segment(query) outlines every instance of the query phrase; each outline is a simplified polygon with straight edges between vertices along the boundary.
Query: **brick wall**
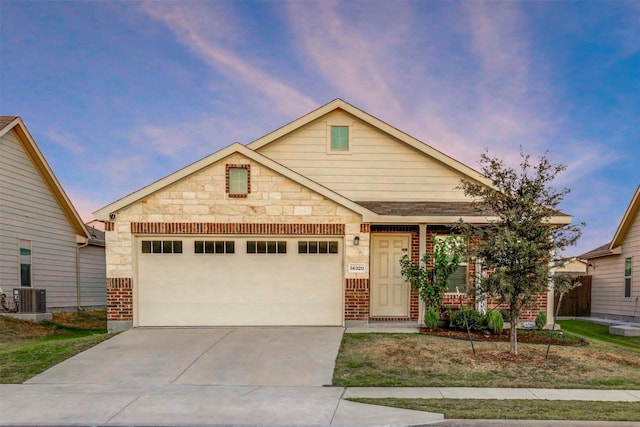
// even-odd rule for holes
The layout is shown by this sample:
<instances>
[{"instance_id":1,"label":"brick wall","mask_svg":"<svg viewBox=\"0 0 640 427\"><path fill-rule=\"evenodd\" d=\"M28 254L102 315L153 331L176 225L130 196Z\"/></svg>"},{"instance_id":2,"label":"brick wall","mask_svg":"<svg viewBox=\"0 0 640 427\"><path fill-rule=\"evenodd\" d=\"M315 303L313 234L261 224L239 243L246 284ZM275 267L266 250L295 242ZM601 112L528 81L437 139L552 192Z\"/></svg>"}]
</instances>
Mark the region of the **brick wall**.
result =
<instances>
[{"instance_id":1,"label":"brick wall","mask_svg":"<svg viewBox=\"0 0 640 427\"><path fill-rule=\"evenodd\" d=\"M369 294L370 290L369 283L369 279L357 279L347 278L345 281L345 320L368 320L369 314Z\"/></svg>"},{"instance_id":2,"label":"brick wall","mask_svg":"<svg viewBox=\"0 0 640 427\"><path fill-rule=\"evenodd\" d=\"M124 321L133 320L133 293L132 278L107 278L106 284L107 290L107 321Z\"/></svg>"}]
</instances>

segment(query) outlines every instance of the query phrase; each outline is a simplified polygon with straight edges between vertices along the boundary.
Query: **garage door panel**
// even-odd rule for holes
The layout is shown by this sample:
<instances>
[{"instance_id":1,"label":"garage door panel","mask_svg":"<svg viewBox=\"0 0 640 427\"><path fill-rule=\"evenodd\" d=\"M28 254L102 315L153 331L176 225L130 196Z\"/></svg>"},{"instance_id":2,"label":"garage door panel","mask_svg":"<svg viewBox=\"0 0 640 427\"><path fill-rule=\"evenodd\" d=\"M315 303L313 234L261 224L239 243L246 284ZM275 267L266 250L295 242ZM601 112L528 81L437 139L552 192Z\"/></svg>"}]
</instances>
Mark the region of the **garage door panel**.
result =
<instances>
[{"instance_id":1,"label":"garage door panel","mask_svg":"<svg viewBox=\"0 0 640 427\"><path fill-rule=\"evenodd\" d=\"M235 239L235 254L194 254L194 241L203 237L183 238L183 254L140 254L137 261L138 269L137 310L139 326L276 325L342 325L342 249L336 254L298 254L298 239L285 239L278 237L270 240L287 241L287 254L246 254L246 241L255 239ZM342 248L342 239L313 239L338 241Z\"/></svg>"}]
</instances>

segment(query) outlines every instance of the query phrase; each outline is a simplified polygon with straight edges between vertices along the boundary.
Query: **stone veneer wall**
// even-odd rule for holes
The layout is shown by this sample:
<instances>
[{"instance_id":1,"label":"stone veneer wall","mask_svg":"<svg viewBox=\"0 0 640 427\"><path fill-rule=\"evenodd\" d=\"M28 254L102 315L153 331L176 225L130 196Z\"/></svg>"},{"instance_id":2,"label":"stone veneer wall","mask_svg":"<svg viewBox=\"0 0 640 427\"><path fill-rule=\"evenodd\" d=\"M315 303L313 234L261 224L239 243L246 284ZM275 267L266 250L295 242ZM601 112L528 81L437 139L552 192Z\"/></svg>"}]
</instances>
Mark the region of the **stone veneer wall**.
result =
<instances>
[{"instance_id":1,"label":"stone veneer wall","mask_svg":"<svg viewBox=\"0 0 640 427\"><path fill-rule=\"evenodd\" d=\"M361 231L361 219L360 215L241 155L236 153L173 184L115 213L115 219L107 223L105 228L108 301L108 315L110 321L130 321L136 317L132 310L135 291L135 236L141 234L221 233L230 235L239 234L279 234L283 235L320 234L344 236L345 266L345 283L352 281L368 281L370 273L350 273L346 271L346 263L369 263L369 234ZM246 198L230 198L226 192L226 164L239 165L250 165L250 192ZM361 238L358 246L354 245L354 236Z\"/></svg>"}]
</instances>

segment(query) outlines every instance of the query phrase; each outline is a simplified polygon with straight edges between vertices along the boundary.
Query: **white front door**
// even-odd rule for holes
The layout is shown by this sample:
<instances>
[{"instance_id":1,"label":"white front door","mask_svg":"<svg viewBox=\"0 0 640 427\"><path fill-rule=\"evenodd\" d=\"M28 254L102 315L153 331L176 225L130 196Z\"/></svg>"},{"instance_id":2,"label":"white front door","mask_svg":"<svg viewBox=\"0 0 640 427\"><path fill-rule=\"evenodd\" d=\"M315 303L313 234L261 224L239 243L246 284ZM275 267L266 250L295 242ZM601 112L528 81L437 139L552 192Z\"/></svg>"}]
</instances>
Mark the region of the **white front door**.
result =
<instances>
[{"instance_id":1,"label":"white front door","mask_svg":"<svg viewBox=\"0 0 640 427\"><path fill-rule=\"evenodd\" d=\"M372 236L371 271L371 281L370 300L371 304L370 315L374 317L409 317L409 306L410 284L401 275L400 259L405 253L410 255L409 251L410 235L398 234L380 234Z\"/></svg>"}]
</instances>

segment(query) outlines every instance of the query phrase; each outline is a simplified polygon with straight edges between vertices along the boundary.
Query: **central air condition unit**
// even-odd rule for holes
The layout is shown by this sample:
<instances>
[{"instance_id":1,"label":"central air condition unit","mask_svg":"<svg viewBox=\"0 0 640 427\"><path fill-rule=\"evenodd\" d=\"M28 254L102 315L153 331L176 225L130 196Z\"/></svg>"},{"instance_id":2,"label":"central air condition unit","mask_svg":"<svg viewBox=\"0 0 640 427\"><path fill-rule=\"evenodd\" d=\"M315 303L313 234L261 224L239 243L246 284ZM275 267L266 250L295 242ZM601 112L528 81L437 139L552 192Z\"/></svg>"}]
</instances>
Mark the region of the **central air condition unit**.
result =
<instances>
[{"instance_id":1,"label":"central air condition unit","mask_svg":"<svg viewBox=\"0 0 640 427\"><path fill-rule=\"evenodd\" d=\"M46 290L42 289L28 288L13 288L13 297L19 313L42 313L46 312Z\"/></svg>"}]
</instances>

